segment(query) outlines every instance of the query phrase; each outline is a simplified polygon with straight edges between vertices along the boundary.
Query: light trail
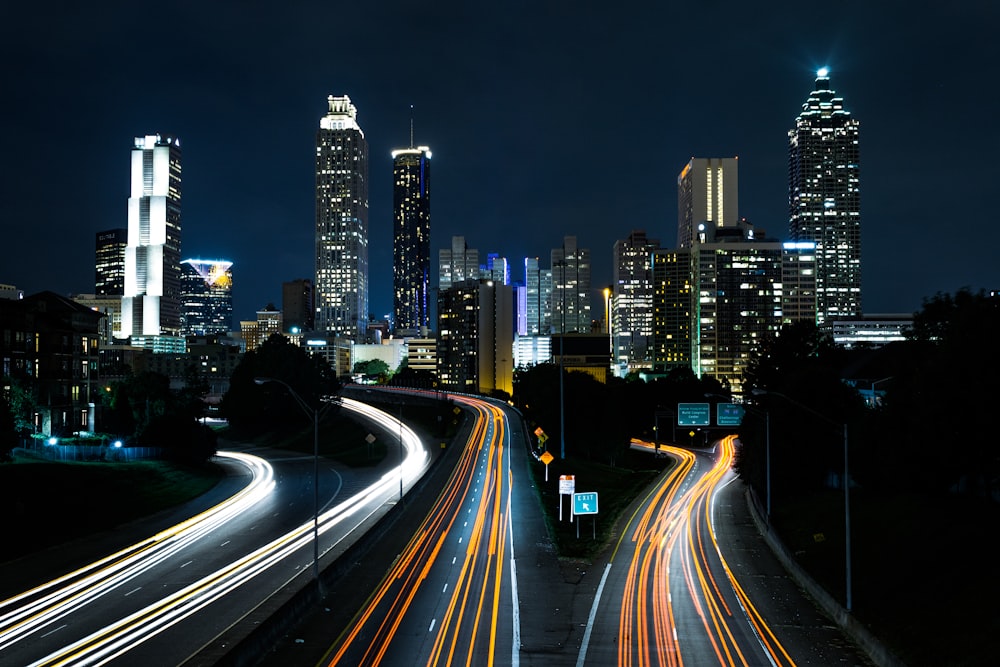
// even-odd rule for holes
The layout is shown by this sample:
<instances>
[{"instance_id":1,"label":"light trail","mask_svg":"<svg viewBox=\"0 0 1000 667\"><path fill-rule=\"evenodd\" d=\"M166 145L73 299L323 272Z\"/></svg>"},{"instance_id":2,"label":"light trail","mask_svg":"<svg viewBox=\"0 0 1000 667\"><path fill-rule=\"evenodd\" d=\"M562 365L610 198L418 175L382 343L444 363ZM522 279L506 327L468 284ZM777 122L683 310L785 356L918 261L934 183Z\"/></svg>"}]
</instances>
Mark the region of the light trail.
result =
<instances>
[{"instance_id":1,"label":"light trail","mask_svg":"<svg viewBox=\"0 0 1000 667\"><path fill-rule=\"evenodd\" d=\"M44 657L31 665L102 665L120 657L133 648L195 614L287 557L312 544L313 521L310 520L260 548L188 586ZM366 417L394 433L398 431L406 455L399 467L381 477L378 481L320 515L318 534L323 535L350 518L359 516L355 525L360 525L394 495L399 481L409 488L426 469L428 462L427 452L419 438L407 427L394 418L365 404L345 398L341 400L344 407ZM81 570L93 578L92 587L106 592L161 562L177 550L155 555L149 553L148 540ZM34 629L75 611L95 597L72 592L77 587L65 576L33 591L44 590L64 583L61 601L51 602L49 607L26 617L19 607L10 613L15 622L12 630L0 633L0 648L10 634L13 641L26 636ZM202 530L193 530L204 523L196 517L150 539L179 532L187 537L185 545L217 527L233 516L246 510L250 505L226 506L233 498L205 513L215 517L213 510L227 506L218 519ZM269 464L261 459L244 454L225 452L219 454L259 466L267 472L263 495L274 487L273 472ZM117 559L122 554L134 559L130 566L134 571L126 576L115 576ZM30 591L1 604L14 603L32 597ZM245 489L232 498L247 494Z\"/></svg>"},{"instance_id":2,"label":"light trail","mask_svg":"<svg viewBox=\"0 0 1000 667\"><path fill-rule=\"evenodd\" d=\"M155 566L222 525L232 517L243 513L270 493L274 486L273 468L267 461L255 456L234 452L218 452L218 456L239 462L249 468L252 478L248 485L226 500L203 512L142 541L88 565L0 602L0 652L34 631L71 613Z\"/></svg>"},{"instance_id":3,"label":"light trail","mask_svg":"<svg viewBox=\"0 0 1000 667\"><path fill-rule=\"evenodd\" d=\"M760 654L773 666L793 666L794 662L733 575L716 540L712 514L715 492L731 478L730 470L735 452L734 435L720 441L717 456L710 469L696 478L692 475L698 458L690 451L673 447L665 449L678 463L650 493L642 511L630 521L636 523L629 539L636 544L621 599L617 661L619 665L646 667L657 665L680 667L684 664L685 646L693 646L695 642L706 642L719 665L731 666L760 664ZM678 631L676 614L677 604L686 603L694 609L702 629L697 637L691 635L692 629L687 626L686 635ZM727 586L721 586L714 572L724 572ZM747 625L755 642L746 643ZM679 574L672 571L671 563L679 564ZM633 446L653 446L634 441ZM742 613L734 615L734 604Z\"/></svg>"},{"instance_id":4,"label":"light trail","mask_svg":"<svg viewBox=\"0 0 1000 667\"><path fill-rule=\"evenodd\" d=\"M506 571L512 587L515 573L507 545L510 538L510 476L507 417L500 408L480 399L452 394L448 397L470 409L476 419L455 468L429 512L397 560L342 635L336 641L322 662L329 665L378 665L388 659L399 630L409 622L432 635L428 652L408 656L411 664L442 665L493 665L498 648L503 592ZM409 618L426 580L433 575L437 564L450 575L444 587L427 594L439 599L444 611L427 625L427 618ZM515 612L510 617L517 633ZM468 540L464 539L464 530L469 530Z\"/></svg>"}]
</instances>

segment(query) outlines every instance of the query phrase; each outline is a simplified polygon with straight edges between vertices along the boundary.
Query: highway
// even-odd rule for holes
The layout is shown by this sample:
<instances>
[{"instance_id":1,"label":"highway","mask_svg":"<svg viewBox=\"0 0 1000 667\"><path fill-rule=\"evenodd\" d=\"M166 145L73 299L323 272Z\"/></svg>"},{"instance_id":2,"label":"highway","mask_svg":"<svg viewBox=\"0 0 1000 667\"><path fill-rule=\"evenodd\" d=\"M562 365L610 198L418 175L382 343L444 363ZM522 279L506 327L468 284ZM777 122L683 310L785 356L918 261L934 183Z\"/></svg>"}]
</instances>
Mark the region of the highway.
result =
<instances>
[{"instance_id":1,"label":"highway","mask_svg":"<svg viewBox=\"0 0 1000 667\"><path fill-rule=\"evenodd\" d=\"M511 427L505 410L490 401L450 394L452 400L475 412L475 422L458 463L425 519L355 618L328 650L321 664L336 665L517 665L519 625L511 514Z\"/></svg>"},{"instance_id":2,"label":"highway","mask_svg":"<svg viewBox=\"0 0 1000 667\"><path fill-rule=\"evenodd\" d=\"M712 514L716 490L735 479L731 468L734 452L734 437L719 441L713 451L700 453L673 447L665 449L677 464L661 477L631 517L606 567L576 665L665 666L696 665L792 665L796 664L734 576L716 540Z\"/></svg>"},{"instance_id":3,"label":"highway","mask_svg":"<svg viewBox=\"0 0 1000 667\"><path fill-rule=\"evenodd\" d=\"M274 593L300 577L311 577L314 533L313 457L272 451L267 459L241 452L219 452L219 457L231 474L245 478L242 490L210 509L67 574L36 585L26 581L27 590L0 602L0 665L180 664ZM379 425L387 433L398 434L406 456L393 457L380 468L358 474L343 473L324 460L318 479L323 503L316 526L321 554L332 550L358 528L375 522L426 469L430 460L425 444L394 418L364 404L344 398L343 407Z\"/></svg>"}]
</instances>

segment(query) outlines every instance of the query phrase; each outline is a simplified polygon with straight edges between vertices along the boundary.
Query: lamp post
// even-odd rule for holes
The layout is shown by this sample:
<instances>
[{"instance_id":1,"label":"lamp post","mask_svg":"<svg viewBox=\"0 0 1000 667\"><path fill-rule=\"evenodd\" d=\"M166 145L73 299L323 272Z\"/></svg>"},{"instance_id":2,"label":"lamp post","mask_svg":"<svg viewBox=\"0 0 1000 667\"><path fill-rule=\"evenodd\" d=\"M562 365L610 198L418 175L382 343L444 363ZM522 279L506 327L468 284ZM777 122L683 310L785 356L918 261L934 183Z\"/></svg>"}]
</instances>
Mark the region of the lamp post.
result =
<instances>
[{"instance_id":1,"label":"lamp post","mask_svg":"<svg viewBox=\"0 0 1000 667\"><path fill-rule=\"evenodd\" d=\"M313 572L319 594L322 599L322 586L319 574L319 549L318 526L319 492L318 447L319 413L318 409L310 407L294 389L284 381L275 378L263 377L254 378L255 384L262 385L273 382L283 385L306 415L313 420L314 432L313 449L314 504L313 527Z\"/></svg>"},{"instance_id":2,"label":"lamp post","mask_svg":"<svg viewBox=\"0 0 1000 667\"><path fill-rule=\"evenodd\" d=\"M752 391L756 395L772 395L780 397L802 409L824 420L838 429L842 428L843 436L843 473L844 495L845 530L845 607L847 612L852 612L852 575L851 552L851 533L849 479L849 450L848 427L846 421L842 424L784 394L774 391L756 389Z\"/></svg>"},{"instance_id":3,"label":"lamp post","mask_svg":"<svg viewBox=\"0 0 1000 667\"><path fill-rule=\"evenodd\" d=\"M564 368L566 321L566 294L565 273L566 263L564 259L557 262L561 268L560 289L561 296L560 319L560 431L560 455L561 459L565 459L565 425ZM565 259L565 248L563 248L563 256Z\"/></svg>"}]
</instances>

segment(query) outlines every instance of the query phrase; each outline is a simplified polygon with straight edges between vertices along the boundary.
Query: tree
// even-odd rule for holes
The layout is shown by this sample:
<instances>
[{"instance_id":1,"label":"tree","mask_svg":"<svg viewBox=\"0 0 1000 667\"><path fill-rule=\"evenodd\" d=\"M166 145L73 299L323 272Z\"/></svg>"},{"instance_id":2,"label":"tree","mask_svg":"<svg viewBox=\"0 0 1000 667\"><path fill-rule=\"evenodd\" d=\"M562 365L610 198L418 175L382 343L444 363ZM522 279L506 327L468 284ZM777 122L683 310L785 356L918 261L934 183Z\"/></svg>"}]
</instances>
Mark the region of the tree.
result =
<instances>
[{"instance_id":1,"label":"tree","mask_svg":"<svg viewBox=\"0 0 1000 667\"><path fill-rule=\"evenodd\" d=\"M383 383L388 379L390 370L388 365L385 361L378 359L355 362L353 369L354 373L361 374L369 378L377 380L380 384Z\"/></svg>"},{"instance_id":2,"label":"tree","mask_svg":"<svg viewBox=\"0 0 1000 667\"><path fill-rule=\"evenodd\" d=\"M255 350L247 352L233 373L229 388L222 400L221 411L229 420L230 426L238 431L250 434L301 420L301 410L292 395L277 383L259 385L254 381L259 378L272 378L286 383L310 406L319 406L320 397L335 394L340 386L329 364L321 357L308 354L304 349L289 342L287 338L279 334L273 335Z\"/></svg>"},{"instance_id":3,"label":"tree","mask_svg":"<svg viewBox=\"0 0 1000 667\"><path fill-rule=\"evenodd\" d=\"M11 410L7 391L0 391L0 462L9 462L12 458L12 451L18 444L18 434L13 413Z\"/></svg>"}]
</instances>

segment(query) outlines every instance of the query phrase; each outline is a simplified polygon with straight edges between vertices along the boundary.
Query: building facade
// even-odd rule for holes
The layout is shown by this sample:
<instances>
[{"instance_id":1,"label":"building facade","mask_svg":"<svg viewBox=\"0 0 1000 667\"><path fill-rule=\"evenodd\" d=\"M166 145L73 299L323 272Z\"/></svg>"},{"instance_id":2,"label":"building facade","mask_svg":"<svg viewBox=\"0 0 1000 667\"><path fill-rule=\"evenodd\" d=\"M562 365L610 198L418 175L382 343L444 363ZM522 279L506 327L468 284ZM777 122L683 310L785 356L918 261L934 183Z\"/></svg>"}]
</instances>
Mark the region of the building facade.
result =
<instances>
[{"instance_id":1,"label":"building facade","mask_svg":"<svg viewBox=\"0 0 1000 667\"><path fill-rule=\"evenodd\" d=\"M131 192L128 202L128 239L125 251L125 270L122 307L122 337L132 337L133 344L150 348L160 348L160 337L178 338L181 327L180 267L181 251L181 155L179 139L159 134L135 138L131 154Z\"/></svg>"},{"instance_id":2,"label":"building facade","mask_svg":"<svg viewBox=\"0 0 1000 667\"><path fill-rule=\"evenodd\" d=\"M438 287L442 290L450 288L452 284L469 280L478 280L480 267L478 250L469 248L464 236L452 236L450 248L440 248L439 253L439 278Z\"/></svg>"},{"instance_id":3,"label":"building facade","mask_svg":"<svg viewBox=\"0 0 1000 667\"><path fill-rule=\"evenodd\" d=\"M738 207L738 158L692 158L678 175L678 223L677 248L690 248L699 233L699 227L731 227L736 225L739 218Z\"/></svg>"},{"instance_id":4,"label":"building facade","mask_svg":"<svg viewBox=\"0 0 1000 667\"><path fill-rule=\"evenodd\" d=\"M232 268L233 262L225 260L210 260L189 259L181 261L182 277L182 336L204 336L214 334L228 334L233 329L233 275Z\"/></svg>"},{"instance_id":5,"label":"building facade","mask_svg":"<svg viewBox=\"0 0 1000 667\"><path fill-rule=\"evenodd\" d=\"M95 295L101 296L112 295L121 297L124 293L125 275L125 256L128 243L128 230L124 228L117 228L96 233L95 256Z\"/></svg>"},{"instance_id":6,"label":"building facade","mask_svg":"<svg viewBox=\"0 0 1000 667\"><path fill-rule=\"evenodd\" d=\"M315 302L316 314L316 327L319 331L352 339L363 339L367 329L369 276L368 253L368 145L363 132L357 121L357 110L348 96L337 97L330 95L328 99L328 112L320 121L316 142Z\"/></svg>"},{"instance_id":7,"label":"building facade","mask_svg":"<svg viewBox=\"0 0 1000 667\"><path fill-rule=\"evenodd\" d=\"M859 123L844 106L844 101L831 89L828 72L825 68L818 71L814 89L805 102L789 133L789 223L791 240L816 243L816 276L817 322L821 327L836 318L857 318L862 314L861 267L861 225L859 159Z\"/></svg>"},{"instance_id":8,"label":"building facade","mask_svg":"<svg viewBox=\"0 0 1000 667\"><path fill-rule=\"evenodd\" d=\"M0 375L31 388L34 398L31 414L14 415L23 423L30 423L32 433L48 436L68 436L81 431L95 431L95 410L96 392L99 385L99 324L104 315L65 297L51 292L42 292L17 300L0 299Z\"/></svg>"},{"instance_id":9,"label":"building facade","mask_svg":"<svg viewBox=\"0 0 1000 667\"><path fill-rule=\"evenodd\" d=\"M315 327L314 289L312 281L308 279L297 279L282 283L282 308L284 327L289 331L296 329L300 331L312 331Z\"/></svg>"},{"instance_id":10,"label":"building facade","mask_svg":"<svg viewBox=\"0 0 1000 667\"><path fill-rule=\"evenodd\" d=\"M591 333L591 299L590 292L591 272L590 249L578 248L576 236L565 236L561 247L552 249L550 255L553 285L552 296L552 327L556 333Z\"/></svg>"},{"instance_id":11,"label":"building facade","mask_svg":"<svg viewBox=\"0 0 1000 667\"><path fill-rule=\"evenodd\" d=\"M430 236L431 196L430 184L431 168L431 151L427 146L411 147L392 151L393 167L393 209L394 213L393 254L394 316L396 330L426 330L429 325Z\"/></svg>"},{"instance_id":12,"label":"building facade","mask_svg":"<svg viewBox=\"0 0 1000 667\"><path fill-rule=\"evenodd\" d=\"M539 259L535 257L526 257L525 262L525 335L542 335L549 336L552 332L552 293L553 289L552 274L552 269L542 269L539 265Z\"/></svg>"},{"instance_id":13,"label":"building facade","mask_svg":"<svg viewBox=\"0 0 1000 667\"><path fill-rule=\"evenodd\" d=\"M784 243L756 235L751 225L738 229L715 229L705 243L696 242L692 249L693 304L692 331L692 368L699 377L712 376L735 394L742 393L743 376L752 358L757 356L764 341L779 331L782 325L800 319L815 321L815 310L808 307L805 295L813 293L811 281L814 274L809 268L813 254L812 245L803 243ZM786 307L785 279L795 276L795 306Z\"/></svg>"},{"instance_id":14,"label":"building facade","mask_svg":"<svg viewBox=\"0 0 1000 667\"><path fill-rule=\"evenodd\" d=\"M692 356L692 339L693 287L690 249L663 249L653 251L651 258L651 269L653 288L653 325L651 357L655 373L666 373L677 368L691 368Z\"/></svg>"},{"instance_id":15,"label":"building facade","mask_svg":"<svg viewBox=\"0 0 1000 667\"><path fill-rule=\"evenodd\" d=\"M439 382L443 389L485 394L500 391L510 394L513 388L514 350L513 339L513 292L511 286L490 280L467 280L440 291L438 297L438 322L437 357Z\"/></svg>"},{"instance_id":16,"label":"building facade","mask_svg":"<svg viewBox=\"0 0 1000 667\"><path fill-rule=\"evenodd\" d=\"M654 251L660 248L659 240L647 238L645 231L635 230L626 239L616 241L613 247L613 259L612 268L614 275L612 286L610 323L614 350L613 369L617 376L623 377L632 371L652 367L651 343L653 331L653 299L652 256Z\"/></svg>"}]
</instances>

